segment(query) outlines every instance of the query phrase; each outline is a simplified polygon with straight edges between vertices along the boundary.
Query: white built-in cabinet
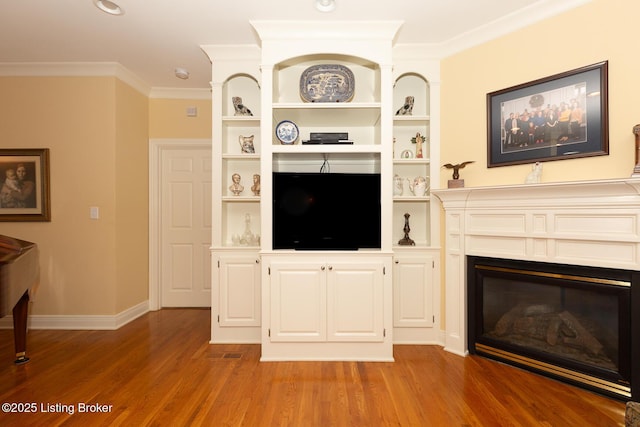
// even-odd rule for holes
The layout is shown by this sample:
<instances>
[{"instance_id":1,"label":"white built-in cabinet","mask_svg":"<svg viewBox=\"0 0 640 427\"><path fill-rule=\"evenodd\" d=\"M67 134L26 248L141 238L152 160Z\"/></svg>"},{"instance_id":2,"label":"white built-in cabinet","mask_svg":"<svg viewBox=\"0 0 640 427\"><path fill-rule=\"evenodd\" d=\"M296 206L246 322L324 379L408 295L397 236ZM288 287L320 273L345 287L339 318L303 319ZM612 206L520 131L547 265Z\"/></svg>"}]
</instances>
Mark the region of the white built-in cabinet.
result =
<instances>
[{"instance_id":1,"label":"white built-in cabinet","mask_svg":"<svg viewBox=\"0 0 640 427\"><path fill-rule=\"evenodd\" d=\"M212 188L212 298L211 343L259 343L261 339L261 314L260 221L261 196L252 193L253 176L260 174L261 163L260 156L261 103L260 80L260 49L256 46L234 46L212 45L202 47L212 60L212 167L213 171ZM253 114L249 116L235 115L232 97L240 97ZM241 150L240 138L254 135L255 153L246 153ZM234 173L240 174L244 190L236 196L230 189Z\"/></svg>"},{"instance_id":2,"label":"white built-in cabinet","mask_svg":"<svg viewBox=\"0 0 640 427\"><path fill-rule=\"evenodd\" d=\"M272 342L383 342L385 333L384 326L384 263L376 260L369 262L344 261L339 258L325 257L315 257L301 261L283 261L277 258L270 262L271 317L268 334Z\"/></svg>"},{"instance_id":3,"label":"white built-in cabinet","mask_svg":"<svg viewBox=\"0 0 640 427\"><path fill-rule=\"evenodd\" d=\"M251 21L261 41L260 46L202 46L212 61L213 139L212 335L211 342L261 342L263 360L393 360L393 343L437 343L439 323L439 206L428 191L417 196L408 188L415 177L427 177L432 187L439 187L439 66L437 61L420 60L420 48L394 47L392 42L401 22L287 22ZM325 161L330 163L331 172L365 172L381 174L381 249L352 251L310 251L272 250L272 172L318 172ZM348 103L306 103L300 97L300 76L308 67L320 64L336 64L348 67L354 74L355 95ZM346 132L354 145L301 145L311 132ZM285 119L295 122L301 134L296 145L282 145L275 136L275 126ZM235 116L231 98L239 96L254 116ZM407 95L415 98L412 115L395 116ZM255 153L241 153L239 137L253 135ZM241 174L244 192L235 196L229 189L233 173ZM416 245L398 245L405 232L405 213L410 214L410 236ZM425 138L421 157L416 157L412 138L418 133ZM403 179L404 194L394 194L394 175ZM252 194L253 175L260 175L261 195Z\"/></svg>"}]
</instances>

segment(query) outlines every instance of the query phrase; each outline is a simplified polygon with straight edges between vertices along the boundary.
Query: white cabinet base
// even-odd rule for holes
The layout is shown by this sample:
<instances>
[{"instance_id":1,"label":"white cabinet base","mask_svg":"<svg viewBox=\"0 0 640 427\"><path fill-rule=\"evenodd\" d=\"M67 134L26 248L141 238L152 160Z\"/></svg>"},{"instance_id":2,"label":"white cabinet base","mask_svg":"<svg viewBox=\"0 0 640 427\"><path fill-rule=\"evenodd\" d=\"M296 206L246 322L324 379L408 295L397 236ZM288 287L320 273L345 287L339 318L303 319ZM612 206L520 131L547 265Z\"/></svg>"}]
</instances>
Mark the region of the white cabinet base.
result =
<instances>
[{"instance_id":1,"label":"white cabinet base","mask_svg":"<svg viewBox=\"0 0 640 427\"><path fill-rule=\"evenodd\" d=\"M257 252L251 251L215 251L212 260L212 300L211 339L210 343L214 344L229 343L260 343L261 337L261 296L260 287L261 283L259 259Z\"/></svg>"},{"instance_id":2,"label":"white cabinet base","mask_svg":"<svg viewBox=\"0 0 640 427\"><path fill-rule=\"evenodd\" d=\"M262 361L299 360L393 361L391 255L328 253L304 254L298 252L291 254L262 255L263 294Z\"/></svg>"}]
</instances>

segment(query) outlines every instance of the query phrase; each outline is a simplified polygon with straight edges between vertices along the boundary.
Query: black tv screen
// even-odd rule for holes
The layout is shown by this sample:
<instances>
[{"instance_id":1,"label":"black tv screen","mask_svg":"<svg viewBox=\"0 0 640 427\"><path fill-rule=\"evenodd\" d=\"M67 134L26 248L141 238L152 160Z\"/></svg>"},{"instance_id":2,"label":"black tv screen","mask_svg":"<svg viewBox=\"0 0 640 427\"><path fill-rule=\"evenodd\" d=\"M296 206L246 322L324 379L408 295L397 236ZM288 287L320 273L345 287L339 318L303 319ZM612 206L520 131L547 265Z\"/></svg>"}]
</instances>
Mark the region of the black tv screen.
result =
<instances>
[{"instance_id":1,"label":"black tv screen","mask_svg":"<svg viewBox=\"0 0 640 427\"><path fill-rule=\"evenodd\" d=\"M273 172L273 249L322 250L352 250L381 247L380 173L301 173Z\"/></svg>"}]
</instances>

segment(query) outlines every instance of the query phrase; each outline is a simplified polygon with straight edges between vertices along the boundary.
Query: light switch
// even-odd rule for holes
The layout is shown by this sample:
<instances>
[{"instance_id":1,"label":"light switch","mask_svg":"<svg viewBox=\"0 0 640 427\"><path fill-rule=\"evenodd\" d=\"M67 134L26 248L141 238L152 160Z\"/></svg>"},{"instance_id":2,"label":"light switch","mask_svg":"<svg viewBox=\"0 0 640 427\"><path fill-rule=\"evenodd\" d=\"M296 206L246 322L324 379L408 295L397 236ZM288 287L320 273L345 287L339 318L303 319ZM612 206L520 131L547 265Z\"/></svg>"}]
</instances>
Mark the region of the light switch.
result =
<instances>
[{"instance_id":1,"label":"light switch","mask_svg":"<svg viewBox=\"0 0 640 427\"><path fill-rule=\"evenodd\" d=\"M90 207L90 219L99 219L99 207Z\"/></svg>"}]
</instances>

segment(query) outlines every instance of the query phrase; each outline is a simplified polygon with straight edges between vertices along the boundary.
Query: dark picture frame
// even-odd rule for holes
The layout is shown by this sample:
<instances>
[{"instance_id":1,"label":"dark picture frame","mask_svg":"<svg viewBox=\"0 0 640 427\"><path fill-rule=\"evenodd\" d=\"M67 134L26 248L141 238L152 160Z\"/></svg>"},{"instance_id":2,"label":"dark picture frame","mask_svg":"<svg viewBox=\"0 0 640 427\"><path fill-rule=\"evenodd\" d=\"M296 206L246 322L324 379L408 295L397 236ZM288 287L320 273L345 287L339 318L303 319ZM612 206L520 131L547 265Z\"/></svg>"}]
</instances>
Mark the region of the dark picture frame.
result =
<instances>
[{"instance_id":1,"label":"dark picture frame","mask_svg":"<svg viewBox=\"0 0 640 427\"><path fill-rule=\"evenodd\" d=\"M609 155L608 116L608 61L597 63L487 94L488 140L487 166L493 167L605 155Z\"/></svg>"},{"instance_id":2,"label":"dark picture frame","mask_svg":"<svg viewBox=\"0 0 640 427\"><path fill-rule=\"evenodd\" d=\"M0 149L0 221L7 222L46 221L51 221L50 193L49 149Z\"/></svg>"}]
</instances>

